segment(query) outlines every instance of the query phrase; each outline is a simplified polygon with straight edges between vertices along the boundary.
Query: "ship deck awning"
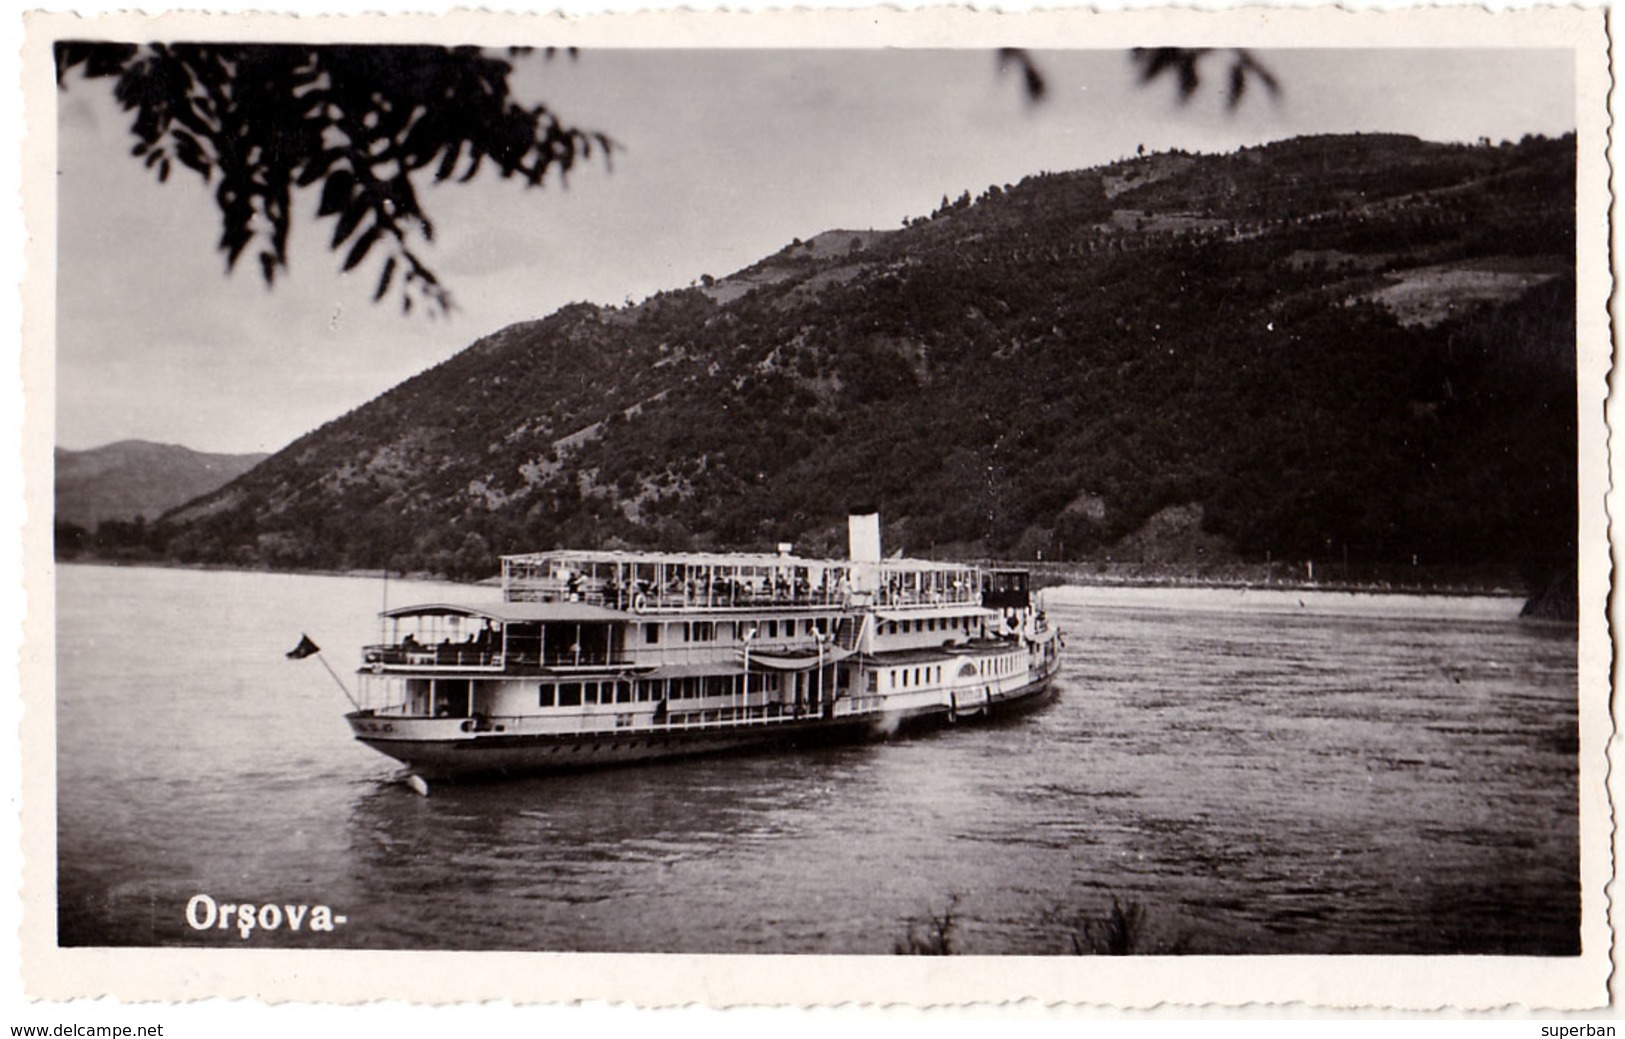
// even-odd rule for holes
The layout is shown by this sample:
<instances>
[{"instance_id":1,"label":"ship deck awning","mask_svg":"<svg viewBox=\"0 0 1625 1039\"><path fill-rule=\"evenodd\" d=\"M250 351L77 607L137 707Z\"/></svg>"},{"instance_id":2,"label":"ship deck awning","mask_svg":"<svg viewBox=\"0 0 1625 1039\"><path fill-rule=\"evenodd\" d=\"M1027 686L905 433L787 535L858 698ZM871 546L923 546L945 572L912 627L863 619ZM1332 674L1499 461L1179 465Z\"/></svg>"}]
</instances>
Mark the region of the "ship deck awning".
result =
<instances>
[{"instance_id":1,"label":"ship deck awning","mask_svg":"<svg viewBox=\"0 0 1625 1039\"><path fill-rule=\"evenodd\" d=\"M853 655L855 651L832 647L821 655L816 653L796 654L781 654L752 652L748 657L753 670L794 671L807 671L841 661Z\"/></svg>"},{"instance_id":2,"label":"ship deck awning","mask_svg":"<svg viewBox=\"0 0 1625 1039\"><path fill-rule=\"evenodd\" d=\"M585 602L496 602L476 604L460 604L441 602L409 605L383 611L381 615L387 618L399 618L421 616L458 616L492 620L499 623L539 623L560 622L579 623L602 622L624 622L631 616L623 611Z\"/></svg>"},{"instance_id":3,"label":"ship deck awning","mask_svg":"<svg viewBox=\"0 0 1625 1039\"><path fill-rule=\"evenodd\" d=\"M961 618L969 617L978 618L988 618L1000 616L997 612L978 605L961 604L932 604L915 607L887 607L876 611L877 619L884 621L902 621L950 617Z\"/></svg>"}]
</instances>

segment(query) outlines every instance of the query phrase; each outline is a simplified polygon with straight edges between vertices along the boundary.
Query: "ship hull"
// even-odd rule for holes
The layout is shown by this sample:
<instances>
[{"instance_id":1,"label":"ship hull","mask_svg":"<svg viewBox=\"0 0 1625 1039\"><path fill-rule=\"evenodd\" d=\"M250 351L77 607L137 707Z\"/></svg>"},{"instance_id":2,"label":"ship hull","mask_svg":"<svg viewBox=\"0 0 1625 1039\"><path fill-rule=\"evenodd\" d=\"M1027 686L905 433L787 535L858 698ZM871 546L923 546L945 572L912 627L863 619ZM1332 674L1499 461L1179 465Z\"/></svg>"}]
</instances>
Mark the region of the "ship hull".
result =
<instances>
[{"instance_id":1,"label":"ship hull","mask_svg":"<svg viewBox=\"0 0 1625 1039\"><path fill-rule=\"evenodd\" d=\"M902 709L688 728L648 728L560 734L457 733L453 738L435 738L427 732L414 733L409 725L394 726L401 732L382 732L378 717L366 711L347 715L358 741L404 764L415 774L428 779L491 778L522 774L566 772L727 753L805 748L889 739L901 734L1012 717L1039 708L1053 698L1053 670L1024 685L994 696L968 709L938 703Z\"/></svg>"}]
</instances>

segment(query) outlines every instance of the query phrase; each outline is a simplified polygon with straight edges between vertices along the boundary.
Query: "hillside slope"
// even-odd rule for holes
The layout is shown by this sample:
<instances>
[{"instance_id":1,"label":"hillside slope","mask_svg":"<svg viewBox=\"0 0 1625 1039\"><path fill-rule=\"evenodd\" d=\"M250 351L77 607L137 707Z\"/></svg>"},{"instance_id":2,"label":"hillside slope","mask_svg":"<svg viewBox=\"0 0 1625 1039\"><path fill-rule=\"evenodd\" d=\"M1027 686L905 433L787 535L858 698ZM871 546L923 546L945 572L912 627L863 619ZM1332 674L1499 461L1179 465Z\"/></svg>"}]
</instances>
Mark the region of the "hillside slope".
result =
<instances>
[{"instance_id":1,"label":"hillside slope","mask_svg":"<svg viewBox=\"0 0 1625 1039\"><path fill-rule=\"evenodd\" d=\"M879 505L890 549L1055 558L1316 558L1526 566L1535 572L1572 561L1575 531L1574 138L1471 147L1370 135L1298 139L1221 156L1155 155L970 193L891 232L834 232L794 244L735 275L619 309L580 305L500 331L302 439L234 483L169 514L153 533L153 548L176 558L286 567L400 567L472 575L491 571L496 553L557 546L762 547L789 540L805 551L839 550L843 511L856 500Z\"/></svg>"}]
</instances>

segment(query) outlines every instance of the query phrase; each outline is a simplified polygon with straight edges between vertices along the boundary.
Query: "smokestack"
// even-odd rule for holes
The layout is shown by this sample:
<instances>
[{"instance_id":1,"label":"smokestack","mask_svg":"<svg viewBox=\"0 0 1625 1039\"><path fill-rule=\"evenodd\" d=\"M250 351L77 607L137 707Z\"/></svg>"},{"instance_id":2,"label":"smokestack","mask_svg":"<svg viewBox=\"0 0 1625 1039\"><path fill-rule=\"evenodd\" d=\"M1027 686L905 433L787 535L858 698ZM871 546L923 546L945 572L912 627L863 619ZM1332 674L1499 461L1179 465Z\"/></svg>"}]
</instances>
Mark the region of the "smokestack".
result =
<instances>
[{"instance_id":1,"label":"smokestack","mask_svg":"<svg viewBox=\"0 0 1625 1039\"><path fill-rule=\"evenodd\" d=\"M880 523L878 513L873 511L855 513L849 516L849 558L854 562L878 563L881 559Z\"/></svg>"}]
</instances>

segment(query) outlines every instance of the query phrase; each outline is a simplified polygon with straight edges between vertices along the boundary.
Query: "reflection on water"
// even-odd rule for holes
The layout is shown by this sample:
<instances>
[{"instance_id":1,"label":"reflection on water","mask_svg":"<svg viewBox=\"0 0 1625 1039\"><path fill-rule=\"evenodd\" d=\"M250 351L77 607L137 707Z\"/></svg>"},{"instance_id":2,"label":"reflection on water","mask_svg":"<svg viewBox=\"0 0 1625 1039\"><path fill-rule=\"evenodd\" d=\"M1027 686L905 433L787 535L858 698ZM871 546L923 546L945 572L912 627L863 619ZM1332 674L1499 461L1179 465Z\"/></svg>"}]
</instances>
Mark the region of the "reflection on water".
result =
<instances>
[{"instance_id":1,"label":"reflection on water","mask_svg":"<svg viewBox=\"0 0 1625 1039\"><path fill-rule=\"evenodd\" d=\"M59 578L59 925L63 944L206 944L650 951L888 953L910 924L955 903L957 947L969 953L1067 953L1072 922L1137 902L1146 912L1139 950L1205 953L1577 953L1579 920L1575 645L1571 633L1518 625L1506 603L1477 600L1342 601L1332 596L1217 600L1178 591L1052 592L1049 612L1069 633L1059 699L1042 711L1000 726L958 728L897 743L722 758L434 790L425 800L393 781L394 764L348 739L343 697L317 663L282 658L305 629L342 672L374 630L380 582L342 578L64 567ZM183 919L187 899L200 892L223 902L329 904L348 921L333 933L192 931ZM494 593L392 585L390 602Z\"/></svg>"}]
</instances>

